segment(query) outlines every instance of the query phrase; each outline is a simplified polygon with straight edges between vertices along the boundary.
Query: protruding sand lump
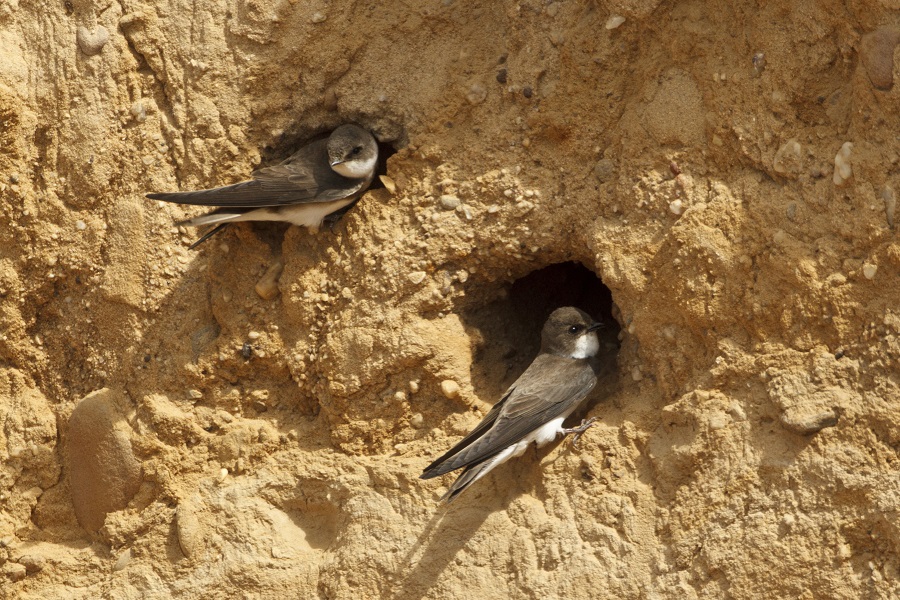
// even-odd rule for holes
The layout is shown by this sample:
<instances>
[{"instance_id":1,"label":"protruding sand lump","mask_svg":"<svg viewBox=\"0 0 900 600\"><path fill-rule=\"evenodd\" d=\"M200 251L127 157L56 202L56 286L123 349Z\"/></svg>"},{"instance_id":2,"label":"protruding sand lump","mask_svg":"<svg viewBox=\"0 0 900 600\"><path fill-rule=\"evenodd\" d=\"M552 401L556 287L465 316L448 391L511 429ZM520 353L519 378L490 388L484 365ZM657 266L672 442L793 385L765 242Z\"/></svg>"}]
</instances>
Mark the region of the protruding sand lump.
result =
<instances>
[{"instance_id":1,"label":"protruding sand lump","mask_svg":"<svg viewBox=\"0 0 900 600\"><path fill-rule=\"evenodd\" d=\"M132 451L128 426L115 407L114 392L105 388L88 395L79 402L70 418L66 445L67 467L73 504L79 523L88 531L97 531L103 524L108 513L125 508L138 489L141 481L141 466Z\"/></svg>"}]
</instances>

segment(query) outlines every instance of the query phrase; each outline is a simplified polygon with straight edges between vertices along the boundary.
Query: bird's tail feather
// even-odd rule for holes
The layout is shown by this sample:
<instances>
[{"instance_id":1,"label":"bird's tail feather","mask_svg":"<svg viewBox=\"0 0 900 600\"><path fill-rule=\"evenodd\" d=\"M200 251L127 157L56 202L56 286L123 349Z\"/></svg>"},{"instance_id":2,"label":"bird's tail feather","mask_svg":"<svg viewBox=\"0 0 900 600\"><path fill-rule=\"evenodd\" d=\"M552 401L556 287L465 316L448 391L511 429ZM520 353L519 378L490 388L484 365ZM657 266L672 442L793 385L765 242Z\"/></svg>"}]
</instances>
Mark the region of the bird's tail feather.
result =
<instances>
[{"instance_id":1,"label":"bird's tail feather","mask_svg":"<svg viewBox=\"0 0 900 600\"><path fill-rule=\"evenodd\" d=\"M219 212L217 211L181 221L175 224L179 226L198 227L206 225L215 225L233 222L242 220L244 216L244 212Z\"/></svg>"}]
</instances>

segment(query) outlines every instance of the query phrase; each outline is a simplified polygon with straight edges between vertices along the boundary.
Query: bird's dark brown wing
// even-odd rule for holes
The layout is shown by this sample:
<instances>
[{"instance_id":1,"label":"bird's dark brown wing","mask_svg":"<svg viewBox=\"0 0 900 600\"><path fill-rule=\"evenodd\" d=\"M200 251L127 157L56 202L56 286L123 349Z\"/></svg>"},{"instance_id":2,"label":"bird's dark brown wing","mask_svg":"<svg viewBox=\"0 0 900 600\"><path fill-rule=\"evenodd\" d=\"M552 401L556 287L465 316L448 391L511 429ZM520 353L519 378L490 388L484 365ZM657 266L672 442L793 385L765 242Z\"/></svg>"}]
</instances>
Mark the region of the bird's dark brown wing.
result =
<instances>
[{"instance_id":1,"label":"bird's dark brown wing","mask_svg":"<svg viewBox=\"0 0 900 600\"><path fill-rule=\"evenodd\" d=\"M513 385L503 400L494 407L476 429L453 448L427 468L421 477L425 479L438 476L456 469L480 463L522 439L529 433L550 421L572 410L586 397L596 384L596 375L589 362L548 354L540 354Z\"/></svg>"},{"instance_id":2,"label":"bird's dark brown wing","mask_svg":"<svg viewBox=\"0 0 900 600\"><path fill-rule=\"evenodd\" d=\"M371 179L351 179L343 177L330 168L326 148L327 140L318 140L303 147L282 163L254 171L252 180L213 189L190 192L160 193L147 194L148 198L183 204L202 205L234 208L239 207L252 208L287 205L310 202L329 202L360 194L368 187Z\"/></svg>"}]
</instances>

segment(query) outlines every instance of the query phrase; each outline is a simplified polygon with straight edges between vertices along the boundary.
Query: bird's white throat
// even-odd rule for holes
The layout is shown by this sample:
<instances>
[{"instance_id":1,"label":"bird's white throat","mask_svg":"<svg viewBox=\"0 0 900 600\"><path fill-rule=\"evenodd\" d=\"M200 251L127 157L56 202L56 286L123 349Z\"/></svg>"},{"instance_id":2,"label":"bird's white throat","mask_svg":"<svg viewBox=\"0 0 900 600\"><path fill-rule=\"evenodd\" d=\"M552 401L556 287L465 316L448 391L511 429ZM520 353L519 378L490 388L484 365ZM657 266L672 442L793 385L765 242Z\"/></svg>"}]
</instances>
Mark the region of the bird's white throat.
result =
<instances>
[{"instance_id":1,"label":"bird's white throat","mask_svg":"<svg viewBox=\"0 0 900 600\"><path fill-rule=\"evenodd\" d=\"M360 179L371 175L376 165L377 159L377 155L367 159L356 159L347 161L333 165L332 169L339 174L345 177L353 179Z\"/></svg>"},{"instance_id":2,"label":"bird's white throat","mask_svg":"<svg viewBox=\"0 0 900 600\"><path fill-rule=\"evenodd\" d=\"M572 353L571 357L577 359L583 359L593 357L599 351L599 340L595 331L591 331L579 337L576 341L575 351Z\"/></svg>"}]
</instances>

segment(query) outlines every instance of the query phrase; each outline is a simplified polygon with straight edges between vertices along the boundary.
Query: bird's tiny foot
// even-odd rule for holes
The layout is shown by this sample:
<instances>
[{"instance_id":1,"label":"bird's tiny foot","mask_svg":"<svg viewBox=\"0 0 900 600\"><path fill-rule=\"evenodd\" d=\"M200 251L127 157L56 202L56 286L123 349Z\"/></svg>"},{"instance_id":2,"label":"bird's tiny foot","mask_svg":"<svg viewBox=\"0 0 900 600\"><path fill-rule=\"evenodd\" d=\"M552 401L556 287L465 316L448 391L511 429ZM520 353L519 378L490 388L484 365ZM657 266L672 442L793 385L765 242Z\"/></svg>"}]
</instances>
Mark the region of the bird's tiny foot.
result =
<instances>
[{"instance_id":1,"label":"bird's tiny foot","mask_svg":"<svg viewBox=\"0 0 900 600\"><path fill-rule=\"evenodd\" d=\"M566 428L561 431L566 435L573 434L572 443L573 448L577 448L577 442L580 436L588 429L593 426L596 420L596 416L586 420L582 420L582 422L579 426L572 428Z\"/></svg>"}]
</instances>

